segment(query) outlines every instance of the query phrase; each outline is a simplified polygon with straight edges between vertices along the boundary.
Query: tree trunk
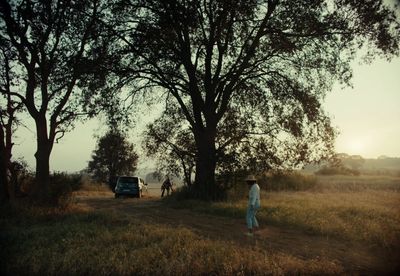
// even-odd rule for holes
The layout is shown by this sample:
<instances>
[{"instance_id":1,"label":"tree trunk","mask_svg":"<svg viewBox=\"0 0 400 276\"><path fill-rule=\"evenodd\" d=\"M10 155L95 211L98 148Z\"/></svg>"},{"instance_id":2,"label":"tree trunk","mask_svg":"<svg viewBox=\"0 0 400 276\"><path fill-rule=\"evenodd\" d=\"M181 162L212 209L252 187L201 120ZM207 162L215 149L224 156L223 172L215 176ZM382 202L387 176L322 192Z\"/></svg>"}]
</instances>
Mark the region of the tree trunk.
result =
<instances>
[{"instance_id":1,"label":"tree trunk","mask_svg":"<svg viewBox=\"0 0 400 276\"><path fill-rule=\"evenodd\" d=\"M222 189L216 185L215 176L215 172L217 160L216 151L215 141L216 135L216 129L209 129L195 133L197 150L195 180L194 184L195 196L201 199L208 200L218 200L222 199L224 194Z\"/></svg>"},{"instance_id":2,"label":"tree trunk","mask_svg":"<svg viewBox=\"0 0 400 276\"><path fill-rule=\"evenodd\" d=\"M47 132L47 123L45 118L41 120L36 120L37 136L37 150L35 154L36 162L36 172L35 183L33 188L31 192L32 198L36 201L40 203L50 203L50 168L49 164L50 154L52 149L53 143L49 138Z\"/></svg>"},{"instance_id":3,"label":"tree trunk","mask_svg":"<svg viewBox=\"0 0 400 276\"><path fill-rule=\"evenodd\" d=\"M184 179L186 186L190 187L192 184L192 176L193 166L189 165L189 167L184 167Z\"/></svg>"},{"instance_id":4,"label":"tree trunk","mask_svg":"<svg viewBox=\"0 0 400 276\"><path fill-rule=\"evenodd\" d=\"M0 203L4 203L9 201L10 197L8 186L8 179L7 175L8 167L7 156L6 147L4 141L4 132L2 128L0 130L0 186L1 184L0 191Z\"/></svg>"}]
</instances>

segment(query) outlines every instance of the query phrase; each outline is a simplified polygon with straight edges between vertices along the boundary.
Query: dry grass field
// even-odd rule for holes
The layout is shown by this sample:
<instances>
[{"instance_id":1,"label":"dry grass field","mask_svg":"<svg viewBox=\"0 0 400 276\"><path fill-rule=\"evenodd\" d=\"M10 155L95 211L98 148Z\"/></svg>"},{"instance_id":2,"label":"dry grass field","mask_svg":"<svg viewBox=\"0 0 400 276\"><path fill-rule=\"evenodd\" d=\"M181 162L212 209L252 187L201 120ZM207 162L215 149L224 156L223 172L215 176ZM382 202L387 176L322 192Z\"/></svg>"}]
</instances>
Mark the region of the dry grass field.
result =
<instances>
[{"instance_id":1,"label":"dry grass field","mask_svg":"<svg viewBox=\"0 0 400 276\"><path fill-rule=\"evenodd\" d=\"M46 274L70 274L107 275L111 274L166 275L224 275L351 274L395 274L398 269L400 246L400 179L389 177L318 177L317 185L308 191L284 191L276 192L262 191L262 208L258 215L261 227L254 239L243 236L245 230L244 217L246 206L245 196L234 196L226 202L210 203L189 200L177 201L173 196L165 200L150 196L140 199L114 199L111 192L94 187L87 187L76 193L72 204L66 210L32 208L21 204L1 210L0 229L0 254L7 257L1 259L0 274L5 275Z\"/></svg>"}]
</instances>

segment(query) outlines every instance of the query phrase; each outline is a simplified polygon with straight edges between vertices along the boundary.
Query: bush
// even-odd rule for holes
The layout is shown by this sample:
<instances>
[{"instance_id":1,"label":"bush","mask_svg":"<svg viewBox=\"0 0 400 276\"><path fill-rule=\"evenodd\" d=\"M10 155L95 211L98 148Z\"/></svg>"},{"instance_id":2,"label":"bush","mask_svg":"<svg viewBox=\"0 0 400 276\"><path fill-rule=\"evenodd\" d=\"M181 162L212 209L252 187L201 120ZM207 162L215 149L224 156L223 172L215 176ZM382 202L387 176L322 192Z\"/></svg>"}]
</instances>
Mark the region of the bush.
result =
<instances>
[{"instance_id":1,"label":"bush","mask_svg":"<svg viewBox=\"0 0 400 276\"><path fill-rule=\"evenodd\" d=\"M285 190L300 191L309 190L315 187L317 183L316 177L310 175L306 175L296 172L285 172L280 171L276 172L272 172L271 174L265 174L260 177L258 181L259 184L262 189L273 191L280 191Z\"/></svg>"},{"instance_id":2,"label":"bush","mask_svg":"<svg viewBox=\"0 0 400 276\"><path fill-rule=\"evenodd\" d=\"M12 183L14 184L15 194L16 197L23 197L27 196L30 192L33 186L35 179L35 177L33 173L31 174L26 174L18 178L16 182Z\"/></svg>"},{"instance_id":3,"label":"bush","mask_svg":"<svg viewBox=\"0 0 400 276\"><path fill-rule=\"evenodd\" d=\"M27 195L32 187L33 186L34 176L33 172L31 172L26 162L22 159L18 159L11 162L10 167L10 183L12 191L11 192L17 197L23 197Z\"/></svg>"},{"instance_id":4,"label":"bush","mask_svg":"<svg viewBox=\"0 0 400 276\"><path fill-rule=\"evenodd\" d=\"M66 173L56 172L50 176L50 202L48 202L52 205L59 206L60 208L64 208L68 206L70 204L72 197L72 190L73 192L72 186L74 185L72 180Z\"/></svg>"},{"instance_id":5,"label":"bush","mask_svg":"<svg viewBox=\"0 0 400 276\"><path fill-rule=\"evenodd\" d=\"M72 199L72 192L78 190L82 187L82 178L80 174L68 174L64 172L54 172L50 177L50 204L61 208L65 208L71 203Z\"/></svg>"}]
</instances>

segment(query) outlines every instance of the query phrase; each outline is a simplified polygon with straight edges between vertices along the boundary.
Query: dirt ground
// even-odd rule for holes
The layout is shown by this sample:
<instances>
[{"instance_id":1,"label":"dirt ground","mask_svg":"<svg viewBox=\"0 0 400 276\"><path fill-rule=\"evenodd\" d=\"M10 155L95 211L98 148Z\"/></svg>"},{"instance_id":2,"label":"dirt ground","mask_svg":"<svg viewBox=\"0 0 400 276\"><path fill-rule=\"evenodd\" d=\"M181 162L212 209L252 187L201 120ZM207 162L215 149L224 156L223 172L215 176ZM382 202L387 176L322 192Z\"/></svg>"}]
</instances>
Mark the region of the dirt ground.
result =
<instances>
[{"instance_id":1,"label":"dirt ground","mask_svg":"<svg viewBox=\"0 0 400 276\"><path fill-rule=\"evenodd\" d=\"M214 240L223 240L239 244L241 246L255 248L260 247L269 252L290 254L302 259L324 258L340 264L348 273L386 275L394 272L394 268L400 263L395 258L393 252L387 252L379 248L373 248L359 242L352 242L315 235L308 234L297 230L267 225L260 225L261 227L254 237L248 237L244 235L246 228L244 220L195 213L189 210L173 209L164 206L160 199L160 193L158 189L150 190L140 199L132 198L114 199L112 192L99 195L80 195L76 197L78 204L90 210L117 212L122 212L145 222L185 227L204 237Z\"/></svg>"}]
</instances>

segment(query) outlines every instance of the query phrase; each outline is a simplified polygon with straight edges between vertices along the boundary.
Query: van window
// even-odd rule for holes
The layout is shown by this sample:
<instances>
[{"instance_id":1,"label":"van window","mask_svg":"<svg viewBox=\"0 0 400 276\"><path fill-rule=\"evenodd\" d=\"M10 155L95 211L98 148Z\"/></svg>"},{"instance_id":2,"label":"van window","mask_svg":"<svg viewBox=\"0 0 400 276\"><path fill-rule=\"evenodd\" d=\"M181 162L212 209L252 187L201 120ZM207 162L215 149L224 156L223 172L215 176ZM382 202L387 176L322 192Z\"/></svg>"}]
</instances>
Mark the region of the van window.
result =
<instances>
[{"instance_id":1,"label":"van window","mask_svg":"<svg viewBox=\"0 0 400 276\"><path fill-rule=\"evenodd\" d=\"M138 184L138 178L136 177L120 177L118 181L119 183L124 184Z\"/></svg>"}]
</instances>

